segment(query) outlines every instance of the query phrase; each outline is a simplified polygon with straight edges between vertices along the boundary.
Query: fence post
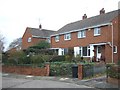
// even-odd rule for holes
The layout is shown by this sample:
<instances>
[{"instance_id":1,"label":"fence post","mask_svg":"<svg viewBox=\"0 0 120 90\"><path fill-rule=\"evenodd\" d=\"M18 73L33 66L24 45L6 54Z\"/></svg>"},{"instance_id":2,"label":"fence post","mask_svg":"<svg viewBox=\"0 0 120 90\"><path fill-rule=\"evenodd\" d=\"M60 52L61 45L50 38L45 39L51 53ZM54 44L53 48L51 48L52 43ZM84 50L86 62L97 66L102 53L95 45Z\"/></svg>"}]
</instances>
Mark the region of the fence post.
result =
<instances>
[{"instance_id":1,"label":"fence post","mask_svg":"<svg viewBox=\"0 0 120 90\"><path fill-rule=\"evenodd\" d=\"M78 79L82 80L83 78L83 65L79 64L78 67Z\"/></svg>"}]
</instances>

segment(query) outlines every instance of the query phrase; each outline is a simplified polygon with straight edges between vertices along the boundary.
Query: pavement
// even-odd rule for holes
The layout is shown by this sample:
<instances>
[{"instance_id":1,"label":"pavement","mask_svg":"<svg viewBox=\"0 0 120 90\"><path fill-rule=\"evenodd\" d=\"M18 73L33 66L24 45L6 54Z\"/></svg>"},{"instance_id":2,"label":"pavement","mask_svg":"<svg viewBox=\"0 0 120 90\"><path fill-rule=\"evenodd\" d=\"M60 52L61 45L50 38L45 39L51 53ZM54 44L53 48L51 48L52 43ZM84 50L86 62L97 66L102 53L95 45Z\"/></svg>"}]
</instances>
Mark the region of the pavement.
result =
<instances>
[{"instance_id":1,"label":"pavement","mask_svg":"<svg viewBox=\"0 0 120 90\"><path fill-rule=\"evenodd\" d=\"M62 77L48 76L37 76L23 75L14 74L8 73L2 73L2 77L6 77L7 79L7 77L14 78L30 80L39 80L54 81L60 82L71 83L77 85L83 85L89 87L99 89L103 89L101 90L105 89L106 90L108 88L114 88L118 89L118 87L117 85L114 85L106 83L106 76L105 75L103 76L98 77L94 78L88 79L79 80L78 78L68 78ZM119 89L120 90L120 87Z\"/></svg>"}]
</instances>

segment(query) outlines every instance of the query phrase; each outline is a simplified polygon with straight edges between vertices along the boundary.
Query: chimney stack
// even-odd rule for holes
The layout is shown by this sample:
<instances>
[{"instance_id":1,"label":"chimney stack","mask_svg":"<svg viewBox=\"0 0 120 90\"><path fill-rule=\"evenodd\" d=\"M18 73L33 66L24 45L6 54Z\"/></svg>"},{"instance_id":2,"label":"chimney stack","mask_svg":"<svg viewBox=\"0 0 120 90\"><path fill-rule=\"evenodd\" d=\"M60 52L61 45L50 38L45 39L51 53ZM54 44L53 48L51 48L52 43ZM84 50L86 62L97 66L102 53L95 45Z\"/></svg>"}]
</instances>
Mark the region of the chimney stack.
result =
<instances>
[{"instance_id":1,"label":"chimney stack","mask_svg":"<svg viewBox=\"0 0 120 90\"><path fill-rule=\"evenodd\" d=\"M87 15L85 13L84 16L82 18L83 20L87 18Z\"/></svg>"},{"instance_id":2,"label":"chimney stack","mask_svg":"<svg viewBox=\"0 0 120 90\"><path fill-rule=\"evenodd\" d=\"M100 15L103 14L105 14L105 11L103 7L100 11Z\"/></svg>"},{"instance_id":3,"label":"chimney stack","mask_svg":"<svg viewBox=\"0 0 120 90\"><path fill-rule=\"evenodd\" d=\"M39 27L40 31L42 29L42 25L40 23Z\"/></svg>"}]
</instances>

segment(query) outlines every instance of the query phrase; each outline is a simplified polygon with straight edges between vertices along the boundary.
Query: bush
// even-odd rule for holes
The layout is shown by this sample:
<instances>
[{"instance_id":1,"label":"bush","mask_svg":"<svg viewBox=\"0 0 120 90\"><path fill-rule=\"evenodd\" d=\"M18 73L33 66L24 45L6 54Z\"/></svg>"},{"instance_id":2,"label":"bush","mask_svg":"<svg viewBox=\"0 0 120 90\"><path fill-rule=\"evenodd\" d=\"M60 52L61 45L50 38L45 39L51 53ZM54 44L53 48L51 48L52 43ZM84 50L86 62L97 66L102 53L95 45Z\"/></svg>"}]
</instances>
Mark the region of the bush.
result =
<instances>
[{"instance_id":1,"label":"bush","mask_svg":"<svg viewBox=\"0 0 120 90\"><path fill-rule=\"evenodd\" d=\"M50 66L50 75L53 76L66 76L71 77L72 75L72 67L74 63L69 63L57 62L53 62L55 63L51 63Z\"/></svg>"},{"instance_id":2,"label":"bush","mask_svg":"<svg viewBox=\"0 0 120 90\"><path fill-rule=\"evenodd\" d=\"M7 61L7 64L9 64L9 63L14 65L15 63L15 65L18 64L24 64L29 61L25 60L27 59L23 59L27 56L26 55L23 51L15 51L17 52L13 52L9 54L9 57Z\"/></svg>"},{"instance_id":3,"label":"bush","mask_svg":"<svg viewBox=\"0 0 120 90\"><path fill-rule=\"evenodd\" d=\"M83 77L92 77L94 75L94 71L93 70L94 64L83 64Z\"/></svg>"},{"instance_id":4,"label":"bush","mask_svg":"<svg viewBox=\"0 0 120 90\"><path fill-rule=\"evenodd\" d=\"M42 57L42 55L33 55L35 56L31 56L31 61L34 66L38 66L39 64L44 63L44 61Z\"/></svg>"},{"instance_id":5,"label":"bush","mask_svg":"<svg viewBox=\"0 0 120 90\"><path fill-rule=\"evenodd\" d=\"M1 54L0 54L2 58L2 63L7 63L8 59L8 53L3 53Z\"/></svg>"},{"instance_id":6,"label":"bush","mask_svg":"<svg viewBox=\"0 0 120 90\"><path fill-rule=\"evenodd\" d=\"M65 61L65 56L53 56L50 60L50 62L56 62L59 61L57 62Z\"/></svg>"},{"instance_id":7,"label":"bush","mask_svg":"<svg viewBox=\"0 0 120 90\"><path fill-rule=\"evenodd\" d=\"M120 65L120 60L118 60L117 65Z\"/></svg>"},{"instance_id":8,"label":"bush","mask_svg":"<svg viewBox=\"0 0 120 90\"><path fill-rule=\"evenodd\" d=\"M111 64L107 64L107 76L112 77L110 78L115 78L120 79L120 69L119 65Z\"/></svg>"}]
</instances>

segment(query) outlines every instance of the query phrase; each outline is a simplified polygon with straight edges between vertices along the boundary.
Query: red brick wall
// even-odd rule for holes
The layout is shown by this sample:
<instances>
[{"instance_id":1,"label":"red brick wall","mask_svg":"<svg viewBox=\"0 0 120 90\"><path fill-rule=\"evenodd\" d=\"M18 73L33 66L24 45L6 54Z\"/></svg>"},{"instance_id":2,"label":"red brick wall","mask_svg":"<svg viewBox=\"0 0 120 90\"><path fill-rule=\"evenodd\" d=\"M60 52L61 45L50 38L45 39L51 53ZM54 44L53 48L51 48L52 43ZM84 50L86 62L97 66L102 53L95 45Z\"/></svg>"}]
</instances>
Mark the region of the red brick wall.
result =
<instances>
[{"instance_id":1,"label":"red brick wall","mask_svg":"<svg viewBox=\"0 0 120 90\"><path fill-rule=\"evenodd\" d=\"M11 73L21 74L28 75L41 76L49 76L49 74L50 70L48 69L50 69L49 66L50 65L45 65L47 66L43 68L39 68L37 67L35 68L23 66L2 66L2 72Z\"/></svg>"},{"instance_id":2,"label":"red brick wall","mask_svg":"<svg viewBox=\"0 0 120 90\"><path fill-rule=\"evenodd\" d=\"M118 20L119 18L117 16L114 20L113 18L112 24L113 22L113 29L114 29L113 33L114 31L113 35L114 39L112 40L114 41L113 44L114 45L116 45L118 49L117 48L117 53L114 53L114 62L117 63L118 61L119 59L120 61L120 39L119 41L120 37L120 28L117 27L120 25L120 24L117 23L119 23ZM118 16L120 17L120 15Z\"/></svg>"},{"instance_id":3,"label":"red brick wall","mask_svg":"<svg viewBox=\"0 0 120 90\"><path fill-rule=\"evenodd\" d=\"M22 49L27 49L27 48L36 44L43 40L47 40L44 38L33 38L31 34L27 28L22 38ZM30 43L29 41L28 43L28 38L31 37L32 38Z\"/></svg>"},{"instance_id":4,"label":"red brick wall","mask_svg":"<svg viewBox=\"0 0 120 90\"><path fill-rule=\"evenodd\" d=\"M118 21L118 59L120 62L120 16L119 14ZM120 13L120 10L119 11Z\"/></svg>"},{"instance_id":5,"label":"red brick wall","mask_svg":"<svg viewBox=\"0 0 120 90\"><path fill-rule=\"evenodd\" d=\"M105 26L101 28L101 35L99 36L94 36L94 31L92 28L89 32L87 29L86 34L86 38L78 38L77 36L77 32L70 33L72 34L72 36L71 40L66 41L65 39L64 41L64 35L61 35L60 38L59 42L55 42L55 37L52 37L51 40L52 47L55 47L53 48L58 47L65 48L79 46L88 46L91 42L91 44L94 43L98 43L111 41L111 31L108 29L112 28L109 26Z\"/></svg>"}]
</instances>

